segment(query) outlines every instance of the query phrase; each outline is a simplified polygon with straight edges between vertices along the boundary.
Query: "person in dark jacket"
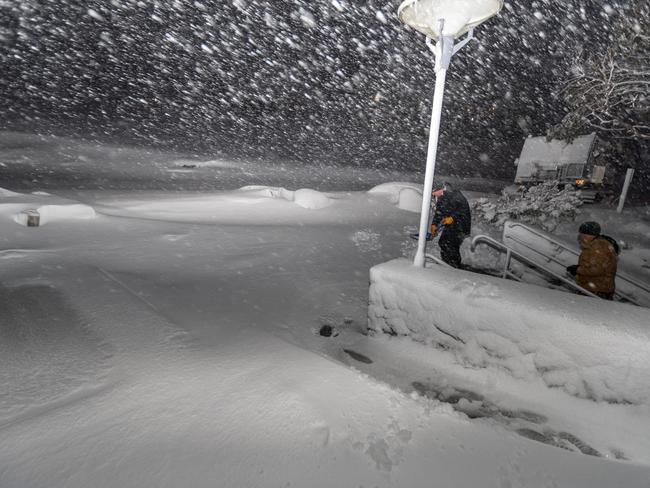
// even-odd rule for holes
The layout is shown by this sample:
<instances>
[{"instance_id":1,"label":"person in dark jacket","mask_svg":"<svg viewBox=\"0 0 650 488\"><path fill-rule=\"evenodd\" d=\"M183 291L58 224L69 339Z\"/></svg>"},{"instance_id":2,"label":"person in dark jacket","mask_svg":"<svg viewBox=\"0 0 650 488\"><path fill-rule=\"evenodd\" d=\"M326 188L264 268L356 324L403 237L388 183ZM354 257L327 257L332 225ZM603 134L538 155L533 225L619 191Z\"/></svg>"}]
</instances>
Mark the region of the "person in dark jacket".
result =
<instances>
[{"instance_id":1,"label":"person in dark jacket","mask_svg":"<svg viewBox=\"0 0 650 488\"><path fill-rule=\"evenodd\" d=\"M452 188L448 183L441 183L433 187L432 196L437 199L431 227L431 234L435 237L437 230L442 232L438 243L440 248L442 261L456 268L461 268L461 260L460 247L464 239L471 234L471 215L469 203L460 191Z\"/></svg>"},{"instance_id":2,"label":"person in dark jacket","mask_svg":"<svg viewBox=\"0 0 650 488\"><path fill-rule=\"evenodd\" d=\"M615 291L615 279L617 268L617 259L620 249L615 240L608 236L601 234L601 227L596 221L585 222L580 226L578 239L582 250L580 255L578 264L566 267L567 272L574 276L578 285L600 297L609 300L613 299Z\"/></svg>"}]
</instances>

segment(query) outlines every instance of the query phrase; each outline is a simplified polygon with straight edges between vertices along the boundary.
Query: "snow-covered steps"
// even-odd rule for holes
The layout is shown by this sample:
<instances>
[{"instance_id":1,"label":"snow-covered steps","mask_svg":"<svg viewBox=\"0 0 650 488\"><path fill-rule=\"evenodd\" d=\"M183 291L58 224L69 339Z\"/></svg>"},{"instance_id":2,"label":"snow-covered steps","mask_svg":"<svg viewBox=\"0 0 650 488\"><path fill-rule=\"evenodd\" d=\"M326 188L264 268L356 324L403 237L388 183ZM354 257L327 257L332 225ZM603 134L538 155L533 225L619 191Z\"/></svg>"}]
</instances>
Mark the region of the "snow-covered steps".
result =
<instances>
[{"instance_id":1,"label":"snow-covered steps","mask_svg":"<svg viewBox=\"0 0 650 488\"><path fill-rule=\"evenodd\" d=\"M566 266L578 263L579 251L577 245L568 243L545 231L525 225L519 222L509 221L504 224L502 241L505 245L544 267L563 276ZM644 307L650 307L650 283L646 283L634 274L635 263L628 262L624 253L619 257L619 263L616 280L616 290L621 298Z\"/></svg>"}]
</instances>

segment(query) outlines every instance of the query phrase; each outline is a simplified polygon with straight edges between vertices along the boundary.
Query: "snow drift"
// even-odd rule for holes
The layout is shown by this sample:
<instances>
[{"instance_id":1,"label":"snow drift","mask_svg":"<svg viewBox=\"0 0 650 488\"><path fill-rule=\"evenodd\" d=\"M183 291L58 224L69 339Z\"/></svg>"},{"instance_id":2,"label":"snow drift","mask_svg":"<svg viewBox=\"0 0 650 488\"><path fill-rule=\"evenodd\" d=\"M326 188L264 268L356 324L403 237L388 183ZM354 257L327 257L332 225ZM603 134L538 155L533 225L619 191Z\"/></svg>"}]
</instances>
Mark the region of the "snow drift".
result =
<instances>
[{"instance_id":1,"label":"snow drift","mask_svg":"<svg viewBox=\"0 0 650 488\"><path fill-rule=\"evenodd\" d=\"M270 198L277 198L286 200L295 204L303 208L315 210L327 207L331 204L330 198L327 194L311 189L306 188L293 191L282 188L278 188L263 186L247 186L240 189L242 191L251 193Z\"/></svg>"},{"instance_id":2,"label":"snow drift","mask_svg":"<svg viewBox=\"0 0 650 488\"><path fill-rule=\"evenodd\" d=\"M471 367L492 367L507 371L514 377L528 381L542 380L548 387L558 387L577 397L623 403L646 404L650 401L650 365L646 362L650 354L650 313L647 309L624 304L604 301L438 266L424 269L415 267L403 258L374 266L370 272L369 330L405 335L455 352L461 362Z\"/></svg>"},{"instance_id":3,"label":"snow drift","mask_svg":"<svg viewBox=\"0 0 650 488\"><path fill-rule=\"evenodd\" d=\"M422 196L422 185L415 185L411 183L391 182L378 185L367 191L370 194L387 194L390 202L396 205L399 209L415 212L421 212Z\"/></svg>"}]
</instances>

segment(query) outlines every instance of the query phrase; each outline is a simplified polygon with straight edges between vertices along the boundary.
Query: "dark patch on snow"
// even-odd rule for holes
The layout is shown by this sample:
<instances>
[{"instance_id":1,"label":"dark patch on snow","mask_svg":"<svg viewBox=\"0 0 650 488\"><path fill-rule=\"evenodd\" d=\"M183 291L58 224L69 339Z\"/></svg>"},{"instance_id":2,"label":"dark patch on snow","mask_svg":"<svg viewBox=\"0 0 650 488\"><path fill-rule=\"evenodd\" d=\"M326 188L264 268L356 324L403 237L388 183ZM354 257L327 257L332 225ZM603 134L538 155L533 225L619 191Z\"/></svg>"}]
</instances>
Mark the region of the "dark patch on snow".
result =
<instances>
[{"instance_id":1,"label":"dark patch on snow","mask_svg":"<svg viewBox=\"0 0 650 488\"><path fill-rule=\"evenodd\" d=\"M535 430L527 428L521 428L516 430L518 434L531 440L555 446L556 447L563 447L556 442L552 437L544 433L539 432Z\"/></svg>"},{"instance_id":2,"label":"dark patch on snow","mask_svg":"<svg viewBox=\"0 0 650 488\"><path fill-rule=\"evenodd\" d=\"M621 451L619 449L615 448L610 448L610 451L615 458L619 460L628 460L627 456Z\"/></svg>"},{"instance_id":3,"label":"dark patch on snow","mask_svg":"<svg viewBox=\"0 0 650 488\"><path fill-rule=\"evenodd\" d=\"M451 388L447 387L438 392L438 399L445 402L455 404L459 403L463 399L464 399L470 402L484 402L484 396L478 393L468 390L460 388Z\"/></svg>"},{"instance_id":4,"label":"dark patch on snow","mask_svg":"<svg viewBox=\"0 0 650 488\"><path fill-rule=\"evenodd\" d=\"M322 315L317 319L320 325L319 334L325 337L336 337L339 333L340 330L353 327L355 323L354 319L347 317L340 317L332 315Z\"/></svg>"},{"instance_id":5,"label":"dark patch on snow","mask_svg":"<svg viewBox=\"0 0 650 488\"><path fill-rule=\"evenodd\" d=\"M426 384L417 381L412 383L413 388L422 395L431 398L437 399L446 403L457 404L461 399L465 399L469 401L483 401L484 397L480 394L472 391L460 388L444 387L439 388L435 385Z\"/></svg>"},{"instance_id":6,"label":"dark patch on snow","mask_svg":"<svg viewBox=\"0 0 650 488\"><path fill-rule=\"evenodd\" d=\"M371 359L364 355L352 350L346 349L344 349L344 352L348 354L349 356L358 361L367 364L372 364L373 362Z\"/></svg>"},{"instance_id":7,"label":"dark patch on snow","mask_svg":"<svg viewBox=\"0 0 650 488\"><path fill-rule=\"evenodd\" d=\"M489 401L482 395L473 391L460 388L450 387L436 387L436 385L429 385L419 382L413 382L412 385L415 390L422 395L431 398L450 404L458 411L460 411L471 418L476 418L489 417L507 421L520 420L536 424L541 424L547 422L547 417L538 413L523 409L514 410L501 408Z\"/></svg>"},{"instance_id":8,"label":"dark patch on snow","mask_svg":"<svg viewBox=\"0 0 650 488\"><path fill-rule=\"evenodd\" d=\"M452 334L442 329L435 324L432 324L438 331L447 336L451 338L460 343L465 344L465 341L464 341L459 337Z\"/></svg>"},{"instance_id":9,"label":"dark patch on snow","mask_svg":"<svg viewBox=\"0 0 650 488\"><path fill-rule=\"evenodd\" d=\"M577 448L581 452L584 454L599 457L603 455L593 448L577 437L572 434L565 432L560 432L558 435L560 439L567 441Z\"/></svg>"},{"instance_id":10,"label":"dark patch on snow","mask_svg":"<svg viewBox=\"0 0 650 488\"><path fill-rule=\"evenodd\" d=\"M522 422L541 426L549 420L546 416L524 409L504 409L487 400L483 395L466 389L422 383L417 381L412 383L412 387L423 396L450 404L455 410L461 412L472 419L490 418L503 424L506 428L513 429L518 434L529 439L571 451L602 458L602 454L573 434L566 432L558 432L548 428L539 429L533 426L521 427ZM617 459L626 459L620 451L612 450L612 452Z\"/></svg>"},{"instance_id":11,"label":"dark patch on snow","mask_svg":"<svg viewBox=\"0 0 650 488\"><path fill-rule=\"evenodd\" d=\"M522 428L515 430L518 434L529 439L571 451L580 453L596 457L602 457L602 454L574 435L566 432L557 432L547 429L542 432L527 428Z\"/></svg>"},{"instance_id":12,"label":"dark patch on snow","mask_svg":"<svg viewBox=\"0 0 650 488\"><path fill-rule=\"evenodd\" d=\"M323 325L320 329L318 334L324 337L334 337L338 336L338 333L335 328L329 325Z\"/></svg>"},{"instance_id":13,"label":"dark patch on snow","mask_svg":"<svg viewBox=\"0 0 650 488\"><path fill-rule=\"evenodd\" d=\"M541 424L547 421L547 417L537 413L522 409L516 410L511 410L503 409L498 412L505 417L515 419L521 419L533 423L537 424Z\"/></svg>"}]
</instances>

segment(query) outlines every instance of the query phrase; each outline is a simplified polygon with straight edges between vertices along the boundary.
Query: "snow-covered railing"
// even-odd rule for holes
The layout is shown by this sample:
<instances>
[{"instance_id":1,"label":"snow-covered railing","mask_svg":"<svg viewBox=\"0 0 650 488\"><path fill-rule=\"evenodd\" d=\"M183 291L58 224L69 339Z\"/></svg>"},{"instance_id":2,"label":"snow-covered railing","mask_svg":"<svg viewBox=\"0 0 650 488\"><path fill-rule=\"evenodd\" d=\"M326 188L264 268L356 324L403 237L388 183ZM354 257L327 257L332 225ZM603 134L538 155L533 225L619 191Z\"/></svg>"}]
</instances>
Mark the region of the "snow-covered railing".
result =
<instances>
[{"instance_id":1,"label":"snow-covered railing","mask_svg":"<svg viewBox=\"0 0 650 488\"><path fill-rule=\"evenodd\" d=\"M543 261L555 263L558 268L564 269L567 265L566 261L558 258L557 254L566 253L574 257L576 263L579 257L579 252L545 233L522 223L509 221L504 225L504 242L511 241L531 252L534 256L538 256ZM616 275L617 286L616 287L616 296L636 305L642 306L634 291L639 291L643 294L650 295L650 285L635 279L619 269ZM531 243L507 232L508 229L517 228L523 229L528 233L553 245L558 252L551 254L544 252L538 247L531 246ZM533 261L538 265L537 261Z\"/></svg>"},{"instance_id":2,"label":"snow-covered railing","mask_svg":"<svg viewBox=\"0 0 650 488\"><path fill-rule=\"evenodd\" d=\"M502 274L502 279L511 278L517 281L522 281L519 277L510 271L510 266L513 259L542 272L544 274L553 279L560 281L567 286L572 289L588 296L599 298L598 296L583 288L576 283L567 279L538 263L515 251L496 239L485 235L476 235L471 242L471 251L475 250L476 245L481 244L486 244L506 254L506 257Z\"/></svg>"}]
</instances>

